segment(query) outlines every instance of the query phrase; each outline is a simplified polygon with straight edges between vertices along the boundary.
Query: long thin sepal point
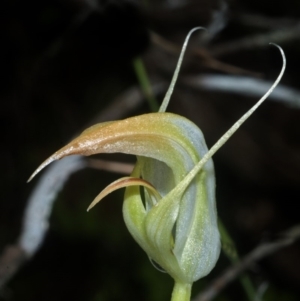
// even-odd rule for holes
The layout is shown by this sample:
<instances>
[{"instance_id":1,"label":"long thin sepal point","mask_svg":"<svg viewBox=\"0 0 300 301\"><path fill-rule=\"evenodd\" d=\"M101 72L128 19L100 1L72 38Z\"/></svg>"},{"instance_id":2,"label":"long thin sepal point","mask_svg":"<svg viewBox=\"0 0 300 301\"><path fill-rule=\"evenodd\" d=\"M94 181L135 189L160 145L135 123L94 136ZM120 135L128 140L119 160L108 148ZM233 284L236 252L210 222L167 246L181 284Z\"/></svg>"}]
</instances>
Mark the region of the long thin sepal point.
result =
<instances>
[{"instance_id":1,"label":"long thin sepal point","mask_svg":"<svg viewBox=\"0 0 300 301\"><path fill-rule=\"evenodd\" d=\"M181 183L182 186L179 189L179 184L176 189L185 190L186 188L210 158L224 145L227 141L238 129L252 114L264 101L272 92L276 87L280 81L284 73L286 66L286 58L284 52L280 46L271 42L270 44L278 48L280 52L282 57L283 63L280 73L274 83L261 99L250 109L222 136L203 157L197 164L190 172Z\"/></svg>"},{"instance_id":2,"label":"long thin sepal point","mask_svg":"<svg viewBox=\"0 0 300 301\"><path fill-rule=\"evenodd\" d=\"M165 112L167 107L169 103L170 98L173 92L178 76L181 66L182 62L186 49L188 42L191 36L196 30L203 29L205 30L205 28L201 27L196 27L191 30L190 31L187 36L183 45L178 61L173 77L171 83L169 87L162 103L160 107L159 112Z\"/></svg>"},{"instance_id":3,"label":"long thin sepal point","mask_svg":"<svg viewBox=\"0 0 300 301\"><path fill-rule=\"evenodd\" d=\"M50 157L39 166L29 178L27 181L28 184L42 169L43 169L48 165L57 159L53 156Z\"/></svg>"}]
</instances>

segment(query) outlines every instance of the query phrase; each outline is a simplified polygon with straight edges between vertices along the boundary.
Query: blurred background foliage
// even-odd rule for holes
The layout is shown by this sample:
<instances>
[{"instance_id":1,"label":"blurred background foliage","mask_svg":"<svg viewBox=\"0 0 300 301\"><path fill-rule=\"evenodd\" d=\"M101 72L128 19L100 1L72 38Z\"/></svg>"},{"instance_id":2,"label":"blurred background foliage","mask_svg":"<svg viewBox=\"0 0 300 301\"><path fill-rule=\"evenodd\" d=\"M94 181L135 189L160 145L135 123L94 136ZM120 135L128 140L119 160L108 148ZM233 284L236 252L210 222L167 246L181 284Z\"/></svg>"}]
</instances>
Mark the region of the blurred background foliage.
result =
<instances>
[{"instance_id":1,"label":"blurred background foliage","mask_svg":"<svg viewBox=\"0 0 300 301\"><path fill-rule=\"evenodd\" d=\"M286 53L288 65L282 84L299 90L300 2L293 0L273 2L262 0L151 0L138 1L112 0L51 0L37 1L3 0L1 4L0 33L1 40L0 55L1 134L2 138L1 157L2 182L0 209L0 250L15 242L22 229L22 218L26 202L37 180L27 185L26 179L42 161L88 125L108 106L127 89L138 86L138 79L133 67L133 59L141 57L153 85L170 81L184 37L191 28L197 26L207 27L209 31L195 34L191 40L169 110L187 117L196 123L204 133L209 147L261 96L252 97L248 89L237 94L226 91L207 91L203 86L198 88L189 84L189 79L206 74L232 75L273 81L279 72L281 60L277 49L268 46L269 41L279 43ZM135 243L125 228L121 211L123 190L112 194L87 215L86 208L99 191L120 175L101 170L85 169L72 175L57 197L51 217L49 230L40 249L0 291L0 300L44 300L102 301L111 300L169 300L173 283L169 277L153 268L146 256ZM295 93L296 102L292 104L285 99L277 101L268 100L214 157L217 179L217 202L219 214L234 240L239 253L243 256L264 241L271 241L282 231L299 223L300 169L300 94ZM296 243L252 265L248 273L256 289L266 287L263 298L256 300L300 300L300 245ZM206 278L197 282L193 290L194 296L231 264L223 254L214 271ZM234 281L215 300L248 300L239 282ZM132 109L116 105L115 110L123 117L149 112L149 105L145 100ZM116 156L100 156L104 159L134 162L134 158ZM164 90L154 95L161 102ZM249 37L248 45L242 42Z\"/></svg>"}]
</instances>

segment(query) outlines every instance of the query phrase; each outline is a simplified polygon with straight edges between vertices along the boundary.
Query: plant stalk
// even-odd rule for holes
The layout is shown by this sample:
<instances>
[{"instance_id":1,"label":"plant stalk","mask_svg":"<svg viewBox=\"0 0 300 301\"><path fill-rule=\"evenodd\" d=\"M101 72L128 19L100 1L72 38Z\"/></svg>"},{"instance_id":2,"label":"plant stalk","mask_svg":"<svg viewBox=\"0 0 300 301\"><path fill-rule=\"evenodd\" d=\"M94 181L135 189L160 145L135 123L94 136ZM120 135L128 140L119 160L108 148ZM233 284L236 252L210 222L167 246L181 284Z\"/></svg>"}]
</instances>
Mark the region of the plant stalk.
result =
<instances>
[{"instance_id":1,"label":"plant stalk","mask_svg":"<svg viewBox=\"0 0 300 301\"><path fill-rule=\"evenodd\" d=\"M191 290L192 284L189 284L177 282L175 280L175 284L173 289L171 301L190 301L191 294Z\"/></svg>"}]
</instances>

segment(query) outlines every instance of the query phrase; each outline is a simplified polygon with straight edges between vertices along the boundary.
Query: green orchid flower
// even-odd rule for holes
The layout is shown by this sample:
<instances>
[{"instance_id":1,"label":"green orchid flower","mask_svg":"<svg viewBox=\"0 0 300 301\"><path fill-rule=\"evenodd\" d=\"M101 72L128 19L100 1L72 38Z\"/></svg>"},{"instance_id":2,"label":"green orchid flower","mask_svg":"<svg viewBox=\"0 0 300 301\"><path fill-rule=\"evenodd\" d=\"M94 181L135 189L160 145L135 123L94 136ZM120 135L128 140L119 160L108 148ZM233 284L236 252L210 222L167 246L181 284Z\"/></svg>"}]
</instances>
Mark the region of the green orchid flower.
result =
<instances>
[{"instance_id":1,"label":"green orchid flower","mask_svg":"<svg viewBox=\"0 0 300 301\"><path fill-rule=\"evenodd\" d=\"M169 89L159 111L122 120L97 124L87 129L78 137L56 152L37 168L29 180L50 163L66 156L79 154L87 156L100 153L118 153L133 154L137 156L137 162L131 175L117 180L104 189L89 206L88 210L96 204L108 194L122 187L126 187L123 205L123 214L126 225L132 236L152 260L168 273L175 281L172 297L173 301L183 301L190 300L191 288L193 282L207 275L215 265L220 253L220 238L217 222L217 214L215 200L215 179L213 163L211 157L268 96L278 83L283 74L285 66L284 55L280 47L284 62L282 70L275 83L259 102L249 111L208 151L202 132L196 125L184 117L174 114L165 112L177 78L182 60L189 38L193 32L200 28L194 28L187 36Z\"/></svg>"}]
</instances>

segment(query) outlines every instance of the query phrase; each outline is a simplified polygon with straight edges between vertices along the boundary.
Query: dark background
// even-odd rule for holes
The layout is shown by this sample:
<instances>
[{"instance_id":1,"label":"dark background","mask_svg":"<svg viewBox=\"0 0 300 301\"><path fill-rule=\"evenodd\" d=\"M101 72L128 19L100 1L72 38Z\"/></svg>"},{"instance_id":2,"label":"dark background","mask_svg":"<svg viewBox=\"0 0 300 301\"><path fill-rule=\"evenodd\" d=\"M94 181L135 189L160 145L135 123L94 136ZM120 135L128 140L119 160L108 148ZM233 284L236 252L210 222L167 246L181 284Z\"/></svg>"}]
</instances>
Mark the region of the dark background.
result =
<instances>
[{"instance_id":1,"label":"dark background","mask_svg":"<svg viewBox=\"0 0 300 301\"><path fill-rule=\"evenodd\" d=\"M230 74L274 81L280 70L282 61L276 47L267 46L269 42L277 42L284 49L287 59L287 69L281 83L299 90L299 73L300 29L297 35L300 19L300 2L293 0L272 2L264 0L200 1L90 1L72 0L16 1L2 1L0 12L0 71L1 171L2 177L0 211L0 250L14 243L21 232L23 211L26 205L26 201L38 180L26 184L27 178L40 163L84 128L123 91L139 84L131 62L138 56L142 57L152 82L169 82L176 64L178 52L188 31L195 26L204 26L211 30L211 35L207 37L200 33L194 35L189 47L199 49L199 56L188 50L180 78L202 74ZM18 301L23 300L84 300L88 301L109 300L169 300L173 283L169 276L155 270L145 255L134 242L124 225L121 211L123 191L115 192L87 215L86 208L100 190L120 175L98 170L86 169L72 175L58 196L50 220L50 228L43 245L34 257L24 265L0 292L0 300ZM276 102L268 99L214 157L217 180L217 203L219 215L230 232L241 255L245 255L263 241L273 241L281 231L299 223L300 179L300 95L297 105L291 106L283 99ZM239 95L191 88L185 81L179 81L168 110L188 117L201 128L210 147L260 96L250 97L247 90ZM253 265L248 273L257 289L263 284L269 285L263 300L299 300L300 282L299 242ZM235 281L222 292L217 300L247 300L239 282ZM223 254L212 274L195 285L193 292L195 296L230 263ZM145 101L132 110L116 107L116 110L126 110L123 117L149 112L149 105ZM265 37L261 46L253 43L243 48L240 40L258 35ZM156 33L174 46L171 50L164 44L153 41L152 31ZM281 28L295 35L279 37L275 34ZM134 163L134 158L101 156L106 159L127 160ZM237 42L234 48L226 51L226 43ZM211 57L226 65L212 65ZM157 98L160 102L164 95L158 94ZM275 40L267 39L272 32ZM209 58L200 51L207 50Z\"/></svg>"}]
</instances>

